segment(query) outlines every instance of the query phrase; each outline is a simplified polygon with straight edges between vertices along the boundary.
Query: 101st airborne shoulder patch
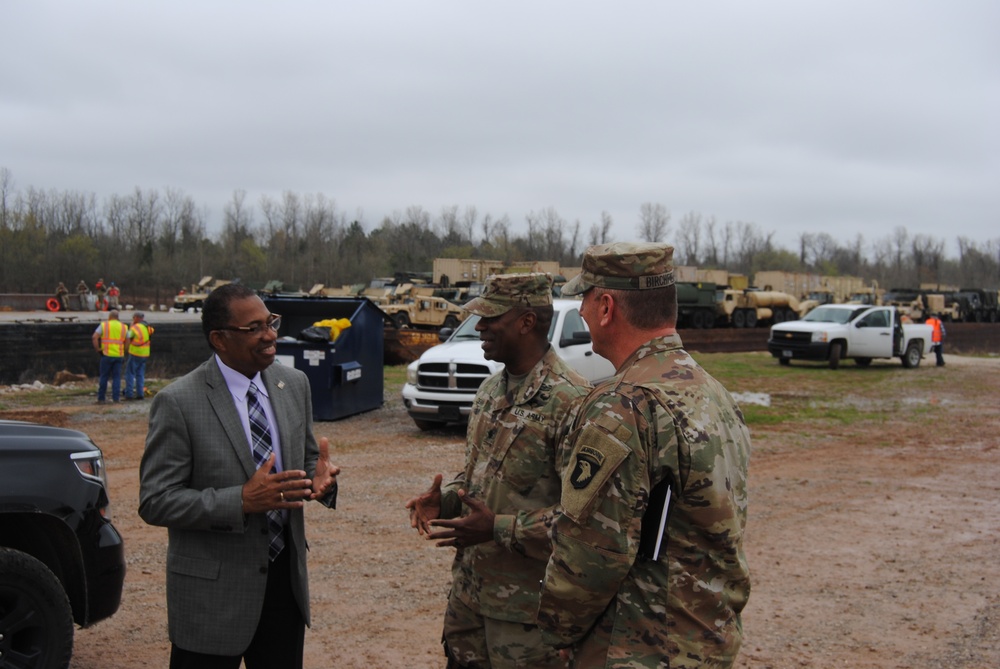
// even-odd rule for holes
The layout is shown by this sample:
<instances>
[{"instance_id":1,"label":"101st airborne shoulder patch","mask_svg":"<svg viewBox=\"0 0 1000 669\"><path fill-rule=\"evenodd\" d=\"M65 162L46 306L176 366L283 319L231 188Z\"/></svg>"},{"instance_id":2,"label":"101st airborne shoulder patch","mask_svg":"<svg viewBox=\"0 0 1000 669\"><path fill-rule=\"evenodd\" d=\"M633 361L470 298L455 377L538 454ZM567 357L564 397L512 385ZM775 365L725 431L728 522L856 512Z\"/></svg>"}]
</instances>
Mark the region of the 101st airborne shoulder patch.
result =
<instances>
[{"instance_id":1,"label":"101st airborne shoulder patch","mask_svg":"<svg viewBox=\"0 0 1000 669\"><path fill-rule=\"evenodd\" d=\"M576 459L574 469L570 478L573 488L580 489L586 488L591 481L599 472L606 458L602 452L590 446L581 446L576 453Z\"/></svg>"},{"instance_id":2,"label":"101st airborne shoulder patch","mask_svg":"<svg viewBox=\"0 0 1000 669\"><path fill-rule=\"evenodd\" d=\"M590 509L597 495L621 463L631 452L628 446L616 434L610 433L592 423L583 428L576 440L575 448L571 457L571 465L564 473L561 501L564 513L575 522L580 522Z\"/></svg>"}]
</instances>

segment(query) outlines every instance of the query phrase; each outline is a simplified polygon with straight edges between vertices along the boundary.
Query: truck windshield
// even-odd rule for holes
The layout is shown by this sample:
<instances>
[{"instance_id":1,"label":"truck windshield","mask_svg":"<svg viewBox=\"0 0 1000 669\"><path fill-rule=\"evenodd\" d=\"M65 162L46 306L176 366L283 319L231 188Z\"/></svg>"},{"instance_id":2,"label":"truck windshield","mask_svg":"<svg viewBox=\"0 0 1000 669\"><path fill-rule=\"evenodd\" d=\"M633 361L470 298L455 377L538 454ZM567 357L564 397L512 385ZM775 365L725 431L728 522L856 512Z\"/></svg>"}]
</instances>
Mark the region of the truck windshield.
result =
<instances>
[{"instance_id":1,"label":"truck windshield","mask_svg":"<svg viewBox=\"0 0 1000 669\"><path fill-rule=\"evenodd\" d=\"M838 309L820 306L809 312L802 320L804 321L845 324L851 321L856 314L856 310Z\"/></svg>"},{"instance_id":2,"label":"truck windshield","mask_svg":"<svg viewBox=\"0 0 1000 669\"><path fill-rule=\"evenodd\" d=\"M480 317L471 313L456 329L449 340L450 341L474 339L479 340L479 333L475 330L475 326Z\"/></svg>"}]
</instances>

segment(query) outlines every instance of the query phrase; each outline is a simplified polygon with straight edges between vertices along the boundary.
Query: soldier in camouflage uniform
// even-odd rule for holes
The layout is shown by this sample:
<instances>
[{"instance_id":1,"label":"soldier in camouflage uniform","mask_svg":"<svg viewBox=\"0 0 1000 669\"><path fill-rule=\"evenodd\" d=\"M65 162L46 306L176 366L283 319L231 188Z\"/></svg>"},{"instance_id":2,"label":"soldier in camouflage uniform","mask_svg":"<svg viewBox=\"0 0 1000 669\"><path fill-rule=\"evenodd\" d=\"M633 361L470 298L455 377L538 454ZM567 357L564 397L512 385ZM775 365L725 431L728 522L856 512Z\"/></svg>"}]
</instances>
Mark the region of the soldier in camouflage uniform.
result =
<instances>
[{"instance_id":1,"label":"soldier in camouflage uniform","mask_svg":"<svg viewBox=\"0 0 1000 669\"><path fill-rule=\"evenodd\" d=\"M506 369L488 378L477 392L468 426L465 472L442 489L440 473L429 491L409 501L411 524L439 546L455 546L457 551L453 566L453 584L446 612L443 635L450 667L560 669L566 666L556 649L543 645L535 622L540 584L550 552L549 530L560 496L560 481L555 460L558 444L565 437L576 406L591 388L586 379L567 366L550 347L547 334L553 316L551 275L536 273L490 276L482 296L469 302L464 308L481 317L477 324L486 358L502 362Z\"/></svg>"},{"instance_id":2,"label":"soldier in camouflage uniform","mask_svg":"<svg viewBox=\"0 0 1000 669\"><path fill-rule=\"evenodd\" d=\"M616 365L616 376L600 384L585 398L558 459L563 472L562 513L552 525L552 550L540 599L538 619L545 642L561 649L574 668L720 668L733 666L742 640L741 616L751 588L742 543L747 511L747 471L751 439L740 410L730 394L684 351L676 329L676 291L671 263L673 248L665 245L616 243L591 247L585 253L581 274L562 288L563 295L584 295L581 312L591 331L595 350Z\"/></svg>"}]
</instances>

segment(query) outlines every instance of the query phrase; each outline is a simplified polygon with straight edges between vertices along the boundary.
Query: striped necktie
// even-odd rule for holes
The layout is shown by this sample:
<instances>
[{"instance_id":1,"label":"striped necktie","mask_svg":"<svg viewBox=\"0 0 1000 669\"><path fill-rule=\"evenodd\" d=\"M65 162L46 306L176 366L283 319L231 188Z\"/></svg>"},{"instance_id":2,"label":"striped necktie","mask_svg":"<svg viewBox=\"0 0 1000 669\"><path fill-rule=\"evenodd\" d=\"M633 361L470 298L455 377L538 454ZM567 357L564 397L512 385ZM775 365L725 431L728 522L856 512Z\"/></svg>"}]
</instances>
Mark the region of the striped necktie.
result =
<instances>
[{"instance_id":1,"label":"striped necktie","mask_svg":"<svg viewBox=\"0 0 1000 669\"><path fill-rule=\"evenodd\" d=\"M254 459L257 468L265 464L273 451L268 420L258 397L258 388L251 382L247 394L247 404L251 435L251 446ZM269 544L269 558L272 562L284 547L283 526L283 520L280 510L273 509L266 512L270 539Z\"/></svg>"}]
</instances>

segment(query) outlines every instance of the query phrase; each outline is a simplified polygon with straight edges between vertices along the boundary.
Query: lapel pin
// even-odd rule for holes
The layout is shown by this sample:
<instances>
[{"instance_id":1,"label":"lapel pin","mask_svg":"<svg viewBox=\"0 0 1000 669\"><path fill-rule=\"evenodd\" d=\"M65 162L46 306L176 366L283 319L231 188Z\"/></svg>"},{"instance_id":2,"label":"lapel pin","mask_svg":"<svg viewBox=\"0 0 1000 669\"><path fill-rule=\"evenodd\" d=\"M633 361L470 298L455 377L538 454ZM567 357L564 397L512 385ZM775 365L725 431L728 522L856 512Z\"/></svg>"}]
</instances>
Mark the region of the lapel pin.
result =
<instances>
[{"instance_id":1,"label":"lapel pin","mask_svg":"<svg viewBox=\"0 0 1000 669\"><path fill-rule=\"evenodd\" d=\"M278 389L283 389L285 385L286 384L282 381L279 381L277 384Z\"/></svg>"}]
</instances>

